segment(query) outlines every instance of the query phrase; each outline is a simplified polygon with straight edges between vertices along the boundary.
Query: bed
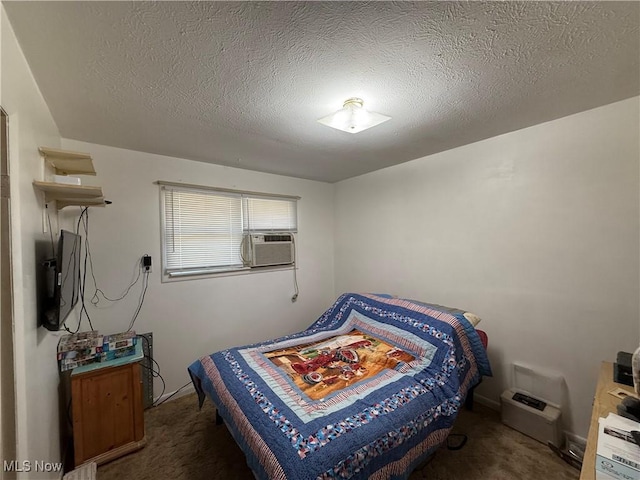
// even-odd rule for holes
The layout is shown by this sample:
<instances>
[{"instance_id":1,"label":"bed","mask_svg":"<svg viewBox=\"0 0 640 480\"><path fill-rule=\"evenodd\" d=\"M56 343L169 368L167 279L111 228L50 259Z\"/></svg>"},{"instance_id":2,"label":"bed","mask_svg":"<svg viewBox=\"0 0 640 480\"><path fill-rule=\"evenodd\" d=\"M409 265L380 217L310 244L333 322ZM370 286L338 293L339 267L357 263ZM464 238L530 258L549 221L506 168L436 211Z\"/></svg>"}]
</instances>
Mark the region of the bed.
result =
<instances>
[{"instance_id":1,"label":"bed","mask_svg":"<svg viewBox=\"0 0 640 480\"><path fill-rule=\"evenodd\" d=\"M462 311L384 295L345 293L307 330L270 341L225 350L200 358L188 367L201 406L206 397L210 398L234 438L246 456L248 464L257 479L404 479L445 441L468 392L478 384L483 376L491 376L491 368L479 334Z\"/></svg>"}]
</instances>

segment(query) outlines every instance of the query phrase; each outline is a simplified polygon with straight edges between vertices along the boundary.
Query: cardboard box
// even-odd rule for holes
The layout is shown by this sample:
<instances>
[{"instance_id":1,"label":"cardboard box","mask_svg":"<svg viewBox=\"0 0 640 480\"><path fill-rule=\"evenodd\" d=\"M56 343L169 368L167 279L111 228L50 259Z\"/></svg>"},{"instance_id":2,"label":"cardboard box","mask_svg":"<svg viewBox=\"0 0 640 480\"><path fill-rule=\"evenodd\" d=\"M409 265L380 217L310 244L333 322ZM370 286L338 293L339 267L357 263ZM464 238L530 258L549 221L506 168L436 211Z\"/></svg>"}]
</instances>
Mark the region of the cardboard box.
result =
<instances>
[{"instance_id":1,"label":"cardboard box","mask_svg":"<svg viewBox=\"0 0 640 480\"><path fill-rule=\"evenodd\" d=\"M640 480L640 449L629 432L633 430L640 430L640 424L612 413L605 418L599 418L598 438L596 456L596 473L599 478L603 475L620 480Z\"/></svg>"}]
</instances>

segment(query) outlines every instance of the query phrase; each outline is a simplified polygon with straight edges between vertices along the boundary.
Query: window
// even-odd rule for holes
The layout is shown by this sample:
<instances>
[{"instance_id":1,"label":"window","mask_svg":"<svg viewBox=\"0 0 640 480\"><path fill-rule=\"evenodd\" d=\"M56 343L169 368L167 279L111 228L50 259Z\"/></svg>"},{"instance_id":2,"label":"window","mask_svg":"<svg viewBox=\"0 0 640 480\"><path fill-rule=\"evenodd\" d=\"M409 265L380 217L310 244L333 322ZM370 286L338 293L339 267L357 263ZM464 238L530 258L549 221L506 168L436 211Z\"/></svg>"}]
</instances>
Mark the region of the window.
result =
<instances>
[{"instance_id":1,"label":"window","mask_svg":"<svg viewBox=\"0 0 640 480\"><path fill-rule=\"evenodd\" d=\"M174 277L250 269L242 256L243 240L247 234L282 232L297 232L297 197L280 196L202 187L182 186L165 182L158 182L161 186L163 261L163 274Z\"/></svg>"}]
</instances>

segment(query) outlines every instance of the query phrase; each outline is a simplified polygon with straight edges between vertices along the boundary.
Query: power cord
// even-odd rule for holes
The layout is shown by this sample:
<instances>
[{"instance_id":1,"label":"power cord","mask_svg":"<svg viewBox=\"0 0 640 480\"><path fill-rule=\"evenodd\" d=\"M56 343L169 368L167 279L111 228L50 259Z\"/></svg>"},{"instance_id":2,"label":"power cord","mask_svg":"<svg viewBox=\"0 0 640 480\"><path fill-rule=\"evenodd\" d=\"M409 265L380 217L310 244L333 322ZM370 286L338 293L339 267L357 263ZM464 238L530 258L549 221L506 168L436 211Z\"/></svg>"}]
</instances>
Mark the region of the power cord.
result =
<instances>
[{"instance_id":1,"label":"power cord","mask_svg":"<svg viewBox=\"0 0 640 480\"><path fill-rule=\"evenodd\" d=\"M160 367L157 361L149 355L145 354L144 357L149 360L152 364L152 366L148 366L143 363L140 364L146 369L150 370L152 377L159 378L163 385L162 392L156 399L152 401L152 406L156 407L159 406L174 396L192 383L193 382L189 382L182 386L166 398L159 402L157 401L164 395L166 388L166 383L164 379L160 373ZM143 342L147 342L147 351L150 351L149 344L149 339L143 335L139 335Z\"/></svg>"},{"instance_id":2,"label":"power cord","mask_svg":"<svg viewBox=\"0 0 640 480\"><path fill-rule=\"evenodd\" d=\"M148 283L149 271L145 269L143 276L143 286L137 308L127 330L128 331L132 331L133 327L143 305L146 293L148 287Z\"/></svg>"},{"instance_id":3,"label":"power cord","mask_svg":"<svg viewBox=\"0 0 640 480\"><path fill-rule=\"evenodd\" d=\"M250 234L243 234L242 239L240 245L240 253L241 259L243 263L243 267L249 265L250 261L250 260L245 257L245 252L247 240L249 237L249 248L251 248L251 245Z\"/></svg>"},{"instance_id":4,"label":"power cord","mask_svg":"<svg viewBox=\"0 0 640 480\"><path fill-rule=\"evenodd\" d=\"M89 238L89 207L83 207L81 211L76 227L76 234L79 235L80 231L80 225L83 224L85 242L83 268L78 270L79 297L81 301L81 306L78 324L74 331L67 327L64 321L62 326L69 333L76 334L80 329L84 313L89 324L90 330L94 330L89 313L86 306L85 298L86 280L87 272L89 270L94 284L94 293L89 302L94 306L98 306L100 300L99 293L106 300L112 302L116 302L123 299L127 296L134 285L136 285L142 276L143 285L138 304L128 328L126 331L131 331L139 314L143 304L148 286L148 281L149 269L144 269L144 275L141 275L143 268L141 265L141 258L136 261L138 272L134 281L127 287L122 295L116 298L111 298L106 295L103 290L98 287L96 277L94 271ZM76 258L74 254L76 246L75 244L69 262ZM71 269L67 268L68 273Z\"/></svg>"},{"instance_id":5,"label":"power cord","mask_svg":"<svg viewBox=\"0 0 640 480\"><path fill-rule=\"evenodd\" d=\"M136 285L140 278L142 269L140 266L140 262L138 259L136 262L137 271L137 275L134 281L126 288L124 293L120 296L116 298L111 298L106 295L102 289L98 288L96 278L94 274L92 261L91 254L89 258L90 267L95 289L92 297L90 301L93 305L97 307L100 301L99 293L106 300L110 302L116 302L121 300L125 298L129 293L132 287Z\"/></svg>"},{"instance_id":6,"label":"power cord","mask_svg":"<svg viewBox=\"0 0 640 480\"><path fill-rule=\"evenodd\" d=\"M85 253L84 258L82 280L80 284L80 297L81 301L80 322L82 321L82 314L84 311L91 330L94 330L89 313L86 307L85 298L86 277L87 271L87 263L89 255L89 244L88 240L89 236L89 213L88 207L85 207L80 216L80 220L82 219L84 213L84 219L83 223L85 236Z\"/></svg>"},{"instance_id":7,"label":"power cord","mask_svg":"<svg viewBox=\"0 0 640 480\"><path fill-rule=\"evenodd\" d=\"M164 379L160 373L160 367L157 361L149 355L145 354L144 358L149 360L152 366L148 366L143 363L141 363L142 366L150 371L153 378L159 378L163 385L162 389L162 393L154 400L152 400L152 406L154 406L158 399L161 398L164 393L166 388L166 384ZM147 350L150 351L149 344L149 339L143 335L138 336L141 338L143 342L146 341L147 343ZM154 365L158 368L154 368L153 364Z\"/></svg>"},{"instance_id":8,"label":"power cord","mask_svg":"<svg viewBox=\"0 0 640 480\"><path fill-rule=\"evenodd\" d=\"M162 392L152 403L152 406L157 407L171 398L192 383L189 382L178 389L160 402L157 401L163 396L166 389L166 384L164 379L160 373L160 367L157 361L150 356L146 354L143 356L148 359L157 368L151 367L141 363L143 367L149 370L154 378L159 378L163 385ZM149 346L149 339L143 335L139 335L142 341L146 341Z\"/></svg>"},{"instance_id":9,"label":"power cord","mask_svg":"<svg viewBox=\"0 0 640 480\"><path fill-rule=\"evenodd\" d=\"M142 366L147 369L151 371L151 375L155 378L159 378L162 383L163 386L161 395L155 400L153 400L152 406L155 406L155 402L164 394L166 388L166 384L164 380L159 371L153 368L141 363ZM151 360L157 365L157 361L156 363L152 358ZM146 356L145 356L145 358L151 358Z\"/></svg>"},{"instance_id":10,"label":"power cord","mask_svg":"<svg viewBox=\"0 0 640 480\"><path fill-rule=\"evenodd\" d=\"M49 204L45 204L46 213L48 224L50 236L52 254L51 256L52 258L56 256L56 251L53 233L51 219L49 214L48 205Z\"/></svg>"},{"instance_id":11,"label":"power cord","mask_svg":"<svg viewBox=\"0 0 640 480\"><path fill-rule=\"evenodd\" d=\"M468 438L466 434L455 434L453 433L448 435L446 442L447 448L449 450L459 450L463 448L466 444Z\"/></svg>"},{"instance_id":12,"label":"power cord","mask_svg":"<svg viewBox=\"0 0 640 480\"><path fill-rule=\"evenodd\" d=\"M137 274L135 280L127 286L123 294L115 298L111 298L105 294L103 290L98 287L93 265L92 257L90 247L88 227L88 213L85 225L85 277L86 275L86 263L88 258L91 276L94 284L94 293L90 300L91 304L97 307L100 301L100 295L106 300L110 302L117 302L127 297L133 287L137 284L140 279L142 270L141 261L142 257L136 261ZM143 278L143 285L140 299L128 328L126 331L131 331L142 307L148 285L148 278L149 270L145 268ZM86 312L84 305L84 281L82 285L83 299L83 307ZM87 312L87 319L89 317Z\"/></svg>"},{"instance_id":13,"label":"power cord","mask_svg":"<svg viewBox=\"0 0 640 480\"><path fill-rule=\"evenodd\" d=\"M84 269L78 268L78 275L77 279L78 283L78 290L80 295L81 307L77 327L72 331L66 324L66 319L63 321L62 326L68 333L73 334L77 333L80 329L82 322L83 311L85 313L91 330L94 329L84 301L84 294L86 278L86 268L87 264L86 251L87 247L85 243L85 250ZM88 206L81 209L75 231L76 235L79 235L81 222L84 225L85 237L88 238ZM77 242L74 241L74 245L69 260L69 262L76 260L76 248L78 248ZM66 271L68 272L72 270L67 266ZM67 279L66 278L62 280L63 284ZM83 218L87 219L83 222Z\"/></svg>"},{"instance_id":14,"label":"power cord","mask_svg":"<svg viewBox=\"0 0 640 480\"><path fill-rule=\"evenodd\" d=\"M160 402L154 405L157 407L161 405L167 401L182 390L188 386L192 384L192 382L190 381L178 389L173 393L164 399Z\"/></svg>"},{"instance_id":15,"label":"power cord","mask_svg":"<svg viewBox=\"0 0 640 480\"><path fill-rule=\"evenodd\" d=\"M291 235L294 261L293 264L293 271L294 283L295 293L291 298L291 302L294 303L297 301L299 294L299 289L297 281L297 260L295 240L293 233Z\"/></svg>"}]
</instances>

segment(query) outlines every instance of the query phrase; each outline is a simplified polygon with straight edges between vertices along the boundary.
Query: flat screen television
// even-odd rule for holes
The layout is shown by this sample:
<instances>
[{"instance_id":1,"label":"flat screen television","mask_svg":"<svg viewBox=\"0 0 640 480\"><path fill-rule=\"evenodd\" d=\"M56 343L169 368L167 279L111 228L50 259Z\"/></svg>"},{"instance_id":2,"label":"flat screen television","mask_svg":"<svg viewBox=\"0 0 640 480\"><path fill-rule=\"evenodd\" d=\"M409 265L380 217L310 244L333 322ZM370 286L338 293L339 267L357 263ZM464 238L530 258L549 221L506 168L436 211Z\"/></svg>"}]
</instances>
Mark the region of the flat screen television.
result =
<instances>
[{"instance_id":1,"label":"flat screen television","mask_svg":"<svg viewBox=\"0 0 640 480\"><path fill-rule=\"evenodd\" d=\"M57 248L56 257L44 260L40 265L41 280L39 284L39 303L38 324L49 330L59 330L67 317L77 303L79 295L81 248L81 236L65 230L61 230Z\"/></svg>"}]
</instances>

